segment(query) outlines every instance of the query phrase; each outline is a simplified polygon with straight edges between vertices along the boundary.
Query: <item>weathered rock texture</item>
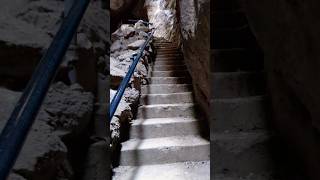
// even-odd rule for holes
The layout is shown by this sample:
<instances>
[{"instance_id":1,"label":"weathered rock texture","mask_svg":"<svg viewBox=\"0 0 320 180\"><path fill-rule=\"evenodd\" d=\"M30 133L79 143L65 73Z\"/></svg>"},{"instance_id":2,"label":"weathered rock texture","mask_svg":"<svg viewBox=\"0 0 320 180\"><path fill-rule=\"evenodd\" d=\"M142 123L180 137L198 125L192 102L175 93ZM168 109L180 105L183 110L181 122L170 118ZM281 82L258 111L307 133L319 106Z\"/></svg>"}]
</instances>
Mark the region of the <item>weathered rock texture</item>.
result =
<instances>
[{"instance_id":1,"label":"weathered rock texture","mask_svg":"<svg viewBox=\"0 0 320 180\"><path fill-rule=\"evenodd\" d=\"M106 1L91 1L77 31L77 44L72 43L56 76L55 82L62 81L69 85L61 83L54 83L29 135L26 143L14 168L14 172L27 179L78 179L77 175L82 177L82 167L85 156L85 151L89 142L91 113L93 109L93 95L87 91L95 93L97 88L97 67L99 59L110 59L105 54L109 52L110 39L109 18L109 13L106 9ZM23 90L41 57L51 42L62 22L65 15L64 11L65 1L55 0L40 0L34 1L26 0L0 1L0 86L19 91ZM0 111L2 123L1 129L21 92L16 93L9 90L0 90L1 101L0 106ZM19 179L19 175L15 174L11 179Z\"/></svg>"},{"instance_id":2,"label":"weathered rock texture","mask_svg":"<svg viewBox=\"0 0 320 180\"><path fill-rule=\"evenodd\" d=\"M130 14L131 13L135 11L134 8L138 4L142 1L140 0L111 0L110 3L111 26L111 30L112 32L116 30L118 28L119 22L120 24L122 20L127 19ZM139 9L140 11L142 10L140 9Z\"/></svg>"},{"instance_id":3,"label":"weathered rock texture","mask_svg":"<svg viewBox=\"0 0 320 180\"><path fill-rule=\"evenodd\" d=\"M47 0L34 1L24 0L15 0L13 1L5 0L0 2L0 56L1 60L0 65L0 84L11 89L19 90L23 89L44 52L47 49L63 20L64 1L54 0L53 1ZM78 44L73 48L76 52L74 58L72 53L68 52L64 63L57 76L57 79L64 80L64 82L68 82L67 74L69 70L68 63L77 61L77 65L74 65L79 72L83 70L82 66L85 66L87 70L86 75L94 74L88 71L92 70L97 58L102 51L106 51L110 42L105 34L109 33L108 27L104 24L108 23L108 14L106 10L102 9L102 1L92 1L90 4L78 30ZM79 83L86 89L92 90L92 86L84 76L78 73Z\"/></svg>"},{"instance_id":4,"label":"weathered rock texture","mask_svg":"<svg viewBox=\"0 0 320 180\"><path fill-rule=\"evenodd\" d=\"M180 32L177 15L177 1L175 0L145 0L145 4L147 11L149 22L153 23L153 27L156 29L155 33L155 37L162 38L163 38L168 41L175 42L179 42L180 40Z\"/></svg>"},{"instance_id":5,"label":"weathered rock texture","mask_svg":"<svg viewBox=\"0 0 320 180\"><path fill-rule=\"evenodd\" d=\"M125 76L133 62L133 55L138 53L140 48L144 43L148 35L149 28L144 25L140 22L135 23L137 24L124 24L111 35L112 43L110 49L110 80L111 84L110 95L110 103L114 96L122 80ZM151 57L152 49L150 48L144 51L144 55L140 60L131 79L123 97L115 114L114 118L112 119L110 127L111 131L112 144L119 142L121 135L120 137L121 124L128 124L133 117L137 107L141 89L141 85L147 83L147 78L149 66L148 62L151 62Z\"/></svg>"},{"instance_id":6,"label":"weathered rock texture","mask_svg":"<svg viewBox=\"0 0 320 180\"><path fill-rule=\"evenodd\" d=\"M273 115L273 121L282 136L288 141L291 146L291 150L298 152L299 156L293 158L299 159L302 158L306 166L306 170L312 179L320 179L320 146L319 139L320 123L319 119L320 115L320 88L319 84L320 80L320 60L319 47L320 37L319 33L320 29L320 24L318 19L320 2L316 0L301 0L289 1L267 0L253 1L243 0L243 4L245 8L249 22L255 33L258 41L263 49L265 56L265 66L268 76L269 92L271 96Z\"/></svg>"},{"instance_id":7,"label":"weathered rock texture","mask_svg":"<svg viewBox=\"0 0 320 180\"><path fill-rule=\"evenodd\" d=\"M48 93L45 101L34 123L21 152L13 168L14 175L8 179L16 179L13 177L20 175L27 179L39 180L44 179L49 179L56 180L64 178L67 179L72 179L74 172L71 163L68 159L68 146L70 145L65 142L65 138L76 138L79 134L84 133L88 130L89 123L91 119L91 115L93 108L93 96L91 93L83 92L83 88L76 84L71 86L67 86L62 83L58 83L53 85ZM0 89L0 96L2 100L0 104L1 108L0 115L1 119L0 124L0 130L4 127L5 123L13 109L21 94L21 93L12 91L5 89Z\"/></svg>"},{"instance_id":8,"label":"weathered rock texture","mask_svg":"<svg viewBox=\"0 0 320 180\"><path fill-rule=\"evenodd\" d=\"M179 2L180 6L180 14L182 41L182 48L186 64L191 75L193 82L194 91L196 100L207 117L209 112L209 75L210 53L210 9L207 7L210 7L210 1L208 0L199 1L189 0L182 0Z\"/></svg>"}]
</instances>

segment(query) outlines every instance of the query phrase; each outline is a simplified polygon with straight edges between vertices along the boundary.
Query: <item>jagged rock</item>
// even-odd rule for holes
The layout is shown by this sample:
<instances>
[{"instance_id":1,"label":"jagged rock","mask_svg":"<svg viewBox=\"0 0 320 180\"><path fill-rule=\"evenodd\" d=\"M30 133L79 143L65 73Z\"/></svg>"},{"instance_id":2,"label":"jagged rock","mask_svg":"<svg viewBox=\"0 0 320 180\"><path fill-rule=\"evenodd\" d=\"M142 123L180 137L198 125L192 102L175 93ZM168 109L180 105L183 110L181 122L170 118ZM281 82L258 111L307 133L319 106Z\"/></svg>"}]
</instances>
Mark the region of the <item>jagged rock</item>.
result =
<instances>
[{"instance_id":1,"label":"jagged rock","mask_svg":"<svg viewBox=\"0 0 320 180\"><path fill-rule=\"evenodd\" d=\"M140 31L139 34L140 38L141 37L147 38L149 35L149 34L143 31Z\"/></svg>"},{"instance_id":2,"label":"jagged rock","mask_svg":"<svg viewBox=\"0 0 320 180\"><path fill-rule=\"evenodd\" d=\"M148 35L146 32L150 30L145 26L140 22L135 24L135 26L124 24L112 34L112 41L110 59L110 77L111 81L110 86L111 87L110 94L110 103L112 99L116 92L116 91L112 89L117 89L128 71L134 60L133 56L139 52L138 49L144 44ZM137 110L140 94L140 89L141 84L145 84L148 71L148 58L151 54L145 50L141 58L136 67L132 78L131 78L117 109L114 116L111 120L110 126L111 138L111 147L115 150L120 141L122 135L120 133L123 127L129 124L133 117L133 113Z\"/></svg>"},{"instance_id":3,"label":"jagged rock","mask_svg":"<svg viewBox=\"0 0 320 180\"><path fill-rule=\"evenodd\" d=\"M0 2L0 50L0 59L3 59L0 63L0 85L15 90L22 90L30 78L37 64L48 47L61 24L63 19L64 1L38 0L39 1L19 0L5 0ZM92 47L95 51L88 51L92 57L98 52L105 51L111 42L106 34L111 32L105 24L109 22L108 13L105 9L100 8L102 1L91 1L83 18L78 28L78 47L87 49ZM67 82L68 79L66 74L68 70L64 65L57 74L57 79ZM65 62L67 62L75 60L74 56L65 56ZM79 54L77 53L76 59L81 58ZM93 62L88 60L87 63Z\"/></svg>"},{"instance_id":4,"label":"jagged rock","mask_svg":"<svg viewBox=\"0 0 320 180\"><path fill-rule=\"evenodd\" d=\"M155 31L154 36L159 38L163 38L168 41L176 42L180 43L180 37L179 33L180 31L176 15L177 14L176 9L176 1L174 0L160 0L156 1L150 0L146 0L145 5L149 19L149 22L153 23L152 27L154 27Z\"/></svg>"},{"instance_id":5,"label":"jagged rock","mask_svg":"<svg viewBox=\"0 0 320 180\"><path fill-rule=\"evenodd\" d=\"M80 45L78 46L82 48L89 49L93 47L93 46L91 42L88 38L86 34L82 33L79 33L77 36L77 44Z\"/></svg>"},{"instance_id":6,"label":"jagged rock","mask_svg":"<svg viewBox=\"0 0 320 180\"><path fill-rule=\"evenodd\" d=\"M118 39L125 38L126 38L126 39L135 35L135 29L132 25L128 24L123 24L118 30L113 33L112 33L111 37L112 35L112 41L114 41Z\"/></svg>"},{"instance_id":7,"label":"jagged rock","mask_svg":"<svg viewBox=\"0 0 320 180\"><path fill-rule=\"evenodd\" d=\"M46 118L45 121L53 127L57 129L63 129L69 131L75 130L82 123L88 123L89 117L92 111L93 107L93 98L94 98L92 94L84 91L78 84L74 84L70 86L67 86L60 82L52 85L51 89L49 91L45 102L44 103L43 110L55 118Z\"/></svg>"},{"instance_id":8,"label":"jagged rock","mask_svg":"<svg viewBox=\"0 0 320 180\"><path fill-rule=\"evenodd\" d=\"M128 48L134 50L136 50L140 48L141 46L142 48L142 46L145 42L145 40L138 40L128 45Z\"/></svg>"},{"instance_id":9,"label":"jagged rock","mask_svg":"<svg viewBox=\"0 0 320 180\"><path fill-rule=\"evenodd\" d=\"M151 30L144 24L142 20L139 20L134 26L135 29L139 31L148 32Z\"/></svg>"},{"instance_id":10,"label":"jagged rock","mask_svg":"<svg viewBox=\"0 0 320 180\"><path fill-rule=\"evenodd\" d=\"M91 93L83 92L83 89L79 85L67 86L61 83L58 83L53 85L49 91L38 115L28 135L24 146L13 168L14 171L25 178L43 179L58 178L70 178L74 175L67 156L68 150L61 138L65 135L73 133L75 131L81 131L80 126L87 127L90 121L91 114L93 107L93 97ZM2 100L0 103L1 107L0 116L0 129L2 129L20 95L21 93L11 91L6 89L0 88L0 95ZM47 174L51 174L56 177L47 177Z\"/></svg>"},{"instance_id":11,"label":"jagged rock","mask_svg":"<svg viewBox=\"0 0 320 180\"><path fill-rule=\"evenodd\" d=\"M20 45L37 48L47 48L62 21L62 16L64 8L64 1L52 1L48 0L32 1L24 0L18 1L2 0L0 8L0 24L3 24L0 28L0 40L12 44ZM104 24L108 21L108 17L105 12L101 7L101 1L92 1L78 30L87 34L90 40L94 40L108 42L107 37L105 37L105 32L107 32L107 28ZM99 38L91 38L94 36L99 36ZM90 30L94 30L91 33Z\"/></svg>"},{"instance_id":12,"label":"jagged rock","mask_svg":"<svg viewBox=\"0 0 320 180\"><path fill-rule=\"evenodd\" d=\"M122 49L123 49L123 45L121 41L122 40L117 40L113 42L110 48L110 51L113 52L118 51Z\"/></svg>"}]
</instances>

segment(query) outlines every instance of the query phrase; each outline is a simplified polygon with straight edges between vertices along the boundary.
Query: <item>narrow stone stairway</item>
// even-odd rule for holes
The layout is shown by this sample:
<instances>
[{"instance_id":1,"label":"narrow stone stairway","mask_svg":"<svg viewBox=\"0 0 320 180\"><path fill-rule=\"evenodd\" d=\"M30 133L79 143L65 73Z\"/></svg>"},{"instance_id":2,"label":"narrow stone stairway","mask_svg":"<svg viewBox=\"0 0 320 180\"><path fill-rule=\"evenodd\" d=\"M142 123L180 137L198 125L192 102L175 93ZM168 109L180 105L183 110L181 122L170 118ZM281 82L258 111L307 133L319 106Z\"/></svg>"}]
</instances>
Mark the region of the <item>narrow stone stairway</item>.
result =
<instances>
[{"instance_id":1,"label":"narrow stone stairway","mask_svg":"<svg viewBox=\"0 0 320 180\"><path fill-rule=\"evenodd\" d=\"M260 52L254 37L250 29L244 13L240 9L238 4L233 0L216 0L213 13L213 55L214 61L212 82L213 86L211 90L213 100L212 104L213 108L213 123L213 159L214 179L221 180L235 180L239 179L254 180L269 180L273 179L273 170L272 159L269 146L272 138L267 127L267 115L265 89L265 80L263 70L263 57Z\"/></svg>"},{"instance_id":2,"label":"narrow stone stairway","mask_svg":"<svg viewBox=\"0 0 320 180\"><path fill-rule=\"evenodd\" d=\"M168 42L158 41L154 43L157 53L154 64L151 71L151 76L149 80L149 85L142 86L142 95L140 101L141 105L138 110L137 119L133 121L130 131L130 139L122 143L122 147L120 157L120 166L114 169L115 173L112 179L119 180L200 180L210 180L210 142L200 136L199 123L195 115L195 105L193 101L191 81L183 60L183 55L176 46Z\"/></svg>"}]
</instances>

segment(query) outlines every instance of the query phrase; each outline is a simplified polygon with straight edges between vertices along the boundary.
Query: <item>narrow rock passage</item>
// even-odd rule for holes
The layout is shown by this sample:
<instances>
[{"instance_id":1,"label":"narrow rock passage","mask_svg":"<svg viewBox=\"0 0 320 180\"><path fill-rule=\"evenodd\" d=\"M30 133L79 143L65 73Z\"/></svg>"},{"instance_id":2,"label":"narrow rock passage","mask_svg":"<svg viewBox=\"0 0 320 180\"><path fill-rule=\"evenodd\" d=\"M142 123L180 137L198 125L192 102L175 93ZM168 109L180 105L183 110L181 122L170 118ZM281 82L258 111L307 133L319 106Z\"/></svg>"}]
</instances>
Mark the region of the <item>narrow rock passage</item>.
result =
<instances>
[{"instance_id":1,"label":"narrow rock passage","mask_svg":"<svg viewBox=\"0 0 320 180\"><path fill-rule=\"evenodd\" d=\"M114 180L162 180L166 179L173 180L210 180L210 145L209 141L201 137L199 131L199 124L196 118L195 105L193 102L191 82L186 67L184 63L182 54L176 46L169 42L157 41L155 44L157 51L157 55L151 73L148 85L142 87L141 105L138 110L137 119L133 121L130 132L130 139L122 144L120 159L120 166L115 169Z\"/></svg>"}]
</instances>

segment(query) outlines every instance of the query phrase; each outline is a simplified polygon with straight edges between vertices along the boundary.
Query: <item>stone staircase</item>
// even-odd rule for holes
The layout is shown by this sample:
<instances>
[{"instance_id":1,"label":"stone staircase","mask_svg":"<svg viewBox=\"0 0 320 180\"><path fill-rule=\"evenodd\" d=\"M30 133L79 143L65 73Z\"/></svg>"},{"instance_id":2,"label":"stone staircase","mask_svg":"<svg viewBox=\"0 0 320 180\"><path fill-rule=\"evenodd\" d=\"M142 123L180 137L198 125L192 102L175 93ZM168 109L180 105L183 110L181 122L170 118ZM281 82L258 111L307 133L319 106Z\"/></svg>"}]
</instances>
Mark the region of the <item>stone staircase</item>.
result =
<instances>
[{"instance_id":1,"label":"stone staircase","mask_svg":"<svg viewBox=\"0 0 320 180\"><path fill-rule=\"evenodd\" d=\"M211 70L212 74L211 82L214 86L211 90L212 99L211 102L213 126L212 132L211 153L214 172L211 174L215 180L235 180L239 179L252 180L273 180L271 156L269 147L272 137L267 129L267 118L265 88L265 82L262 57L246 19L245 15L241 10L239 4L234 0L216 0L212 14L213 20L213 44L212 42L214 65Z\"/></svg>"},{"instance_id":2,"label":"stone staircase","mask_svg":"<svg viewBox=\"0 0 320 180\"><path fill-rule=\"evenodd\" d=\"M138 110L137 119L133 121L130 131L130 139L122 144L120 159L120 166L114 169L115 173L112 179L119 180L162 180L166 179L171 180L210 180L210 142L200 136L199 123L195 115L195 105L193 101L191 81L184 63L182 54L176 46L168 42L159 42L154 43L157 50L157 55L150 74L149 85L142 86L142 93L140 101L141 105Z\"/></svg>"}]
</instances>

